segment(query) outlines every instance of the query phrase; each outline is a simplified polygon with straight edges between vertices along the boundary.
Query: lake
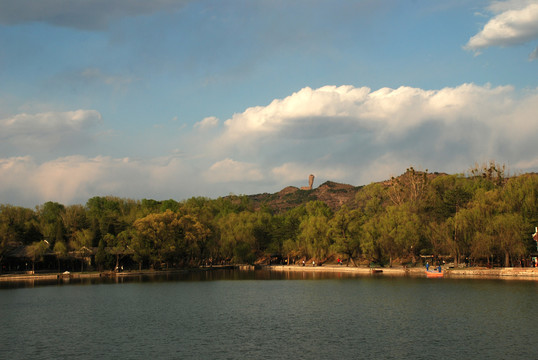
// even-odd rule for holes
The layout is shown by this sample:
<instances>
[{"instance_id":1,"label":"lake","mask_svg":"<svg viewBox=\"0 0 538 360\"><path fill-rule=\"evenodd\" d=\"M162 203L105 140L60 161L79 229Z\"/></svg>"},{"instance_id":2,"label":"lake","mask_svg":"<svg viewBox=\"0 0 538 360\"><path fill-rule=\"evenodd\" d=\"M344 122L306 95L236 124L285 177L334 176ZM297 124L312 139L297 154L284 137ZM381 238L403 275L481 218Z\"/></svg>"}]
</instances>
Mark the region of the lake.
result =
<instances>
[{"instance_id":1,"label":"lake","mask_svg":"<svg viewBox=\"0 0 538 360\"><path fill-rule=\"evenodd\" d=\"M286 273L263 271L215 271L161 276L142 276L115 280L92 279L68 282L35 284L31 287L4 286L0 291L0 359L39 359L274 359L278 358L357 359L401 359L538 358L538 350L535 346L538 305L538 282L523 281L442 279L311 273Z\"/></svg>"}]
</instances>

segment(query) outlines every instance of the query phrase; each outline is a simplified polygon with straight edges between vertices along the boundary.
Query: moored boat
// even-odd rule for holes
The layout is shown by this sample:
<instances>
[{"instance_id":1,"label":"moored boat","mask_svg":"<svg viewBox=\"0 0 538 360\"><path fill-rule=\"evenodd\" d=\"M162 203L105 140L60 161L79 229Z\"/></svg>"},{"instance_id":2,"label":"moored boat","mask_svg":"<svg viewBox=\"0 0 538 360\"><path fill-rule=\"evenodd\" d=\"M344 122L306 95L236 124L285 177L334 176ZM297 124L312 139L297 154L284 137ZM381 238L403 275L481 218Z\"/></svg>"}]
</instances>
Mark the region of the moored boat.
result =
<instances>
[{"instance_id":1,"label":"moored boat","mask_svg":"<svg viewBox=\"0 0 538 360\"><path fill-rule=\"evenodd\" d=\"M429 278L437 278L442 277L444 276L444 272L434 271L430 271L426 270L426 276Z\"/></svg>"}]
</instances>

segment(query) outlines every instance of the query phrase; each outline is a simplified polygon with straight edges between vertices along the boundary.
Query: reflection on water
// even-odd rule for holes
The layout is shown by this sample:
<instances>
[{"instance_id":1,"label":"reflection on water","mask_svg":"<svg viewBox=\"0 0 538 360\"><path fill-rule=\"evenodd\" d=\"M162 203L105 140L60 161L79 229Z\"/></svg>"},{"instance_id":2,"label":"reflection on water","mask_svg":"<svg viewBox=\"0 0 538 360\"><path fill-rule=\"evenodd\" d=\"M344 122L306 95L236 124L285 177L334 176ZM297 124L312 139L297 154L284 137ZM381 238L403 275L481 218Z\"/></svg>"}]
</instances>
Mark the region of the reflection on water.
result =
<instances>
[{"instance_id":1,"label":"reflection on water","mask_svg":"<svg viewBox=\"0 0 538 360\"><path fill-rule=\"evenodd\" d=\"M538 310L537 282L513 281L440 279L435 281L423 278L375 276L358 276L351 274L220 270L106 278L76 279L49 282L50 286L34 283L34 288L5 288L0 291L0 358L41 359L74 358L78 359L115 358L148 359L246 359L303 358L429 359L442 357L451 359L488 358L535 358L535 315Z\"/></svg>"},{"instance_id":2,"label":"reflection on water","mask_svg":"<svg viewBox=\"0 0 538 360\"><path fill-rule=\"evenodd\" d=\"M211 281L234 280L303 280L342 279L366 276L361 274L346 272L341 273L333 272L302 272L292 271L288 272L280 271L258 270L209 269L203 270L162 272L135 274L121 273L116 276L104 276L78 277L51 279L31 279L8 281L0 281L0 289L7 288L33 287L51 285L81 285L104 284L118 284L138 282L158 282L181 281Z\"/></svg>"}]
</instances>

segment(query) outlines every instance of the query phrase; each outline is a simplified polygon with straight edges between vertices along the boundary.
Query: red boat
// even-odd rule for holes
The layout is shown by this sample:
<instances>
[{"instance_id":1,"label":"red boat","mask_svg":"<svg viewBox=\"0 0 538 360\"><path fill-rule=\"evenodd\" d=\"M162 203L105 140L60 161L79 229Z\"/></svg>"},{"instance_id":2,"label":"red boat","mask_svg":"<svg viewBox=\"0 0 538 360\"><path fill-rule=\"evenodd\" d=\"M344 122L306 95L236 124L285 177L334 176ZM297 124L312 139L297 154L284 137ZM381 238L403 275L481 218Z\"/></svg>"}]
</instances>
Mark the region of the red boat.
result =
<instances>
[{"instance_id":1,"label":"red boat","mask_svg":"<svg viewBox=\"0 0 538 360\"><path fill-rule=\"evenodd\" d=\"M426 276L429 278L439 278L444 276L444 272L434 271L430 271L426 270Z\"/></svg>"}]
</instances>

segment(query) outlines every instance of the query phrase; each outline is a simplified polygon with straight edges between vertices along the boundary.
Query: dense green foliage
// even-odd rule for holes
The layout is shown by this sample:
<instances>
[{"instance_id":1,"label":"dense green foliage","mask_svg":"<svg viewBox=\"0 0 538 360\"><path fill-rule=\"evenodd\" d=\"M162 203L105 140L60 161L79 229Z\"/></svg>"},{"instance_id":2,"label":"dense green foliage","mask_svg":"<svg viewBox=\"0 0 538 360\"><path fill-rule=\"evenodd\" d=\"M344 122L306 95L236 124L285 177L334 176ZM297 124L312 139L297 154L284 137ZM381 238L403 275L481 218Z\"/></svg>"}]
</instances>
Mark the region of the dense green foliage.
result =
<instances>
[{"instance_id":1,"label":"dense green foliage","mask_svg":"<svg viewBox=\"0 0 538 360\"><path fill-rule=\"evenodd\" d=\"M47 255L56 257L59 269L66 259L93 257L93 266L103 270L121 266L127 258L139 268L180 267L222 262L251 263L261 258L280 257L288 260L313 259L318 263L337 256L354 265L373 262L390 265L395 261L402 263L416 263L421 255L443 255L452 257L456 264L467 258L474 262L511 266L537 249L531 236L538 221L538 174L527 174L505 178L503 169L493 162L487 166L474 168L467 176L430 174L409 169L401 176L383 184L370 184L359 189L353 206L346 206L333 210L321 201L309 201L283 213L275 213L266 207L254 210L246 196L232 196L218 199L194 198L179 202L173 200L159 201L146 199L139 201L108 196L90 198L85 205L64 205L48 201L34 210L10 205L0 205L0 264L16 249L25 246L27 257L38 264Z\"/></svg>"}]
</instances>

